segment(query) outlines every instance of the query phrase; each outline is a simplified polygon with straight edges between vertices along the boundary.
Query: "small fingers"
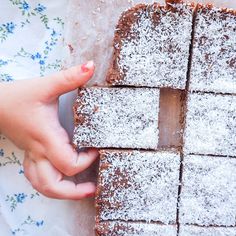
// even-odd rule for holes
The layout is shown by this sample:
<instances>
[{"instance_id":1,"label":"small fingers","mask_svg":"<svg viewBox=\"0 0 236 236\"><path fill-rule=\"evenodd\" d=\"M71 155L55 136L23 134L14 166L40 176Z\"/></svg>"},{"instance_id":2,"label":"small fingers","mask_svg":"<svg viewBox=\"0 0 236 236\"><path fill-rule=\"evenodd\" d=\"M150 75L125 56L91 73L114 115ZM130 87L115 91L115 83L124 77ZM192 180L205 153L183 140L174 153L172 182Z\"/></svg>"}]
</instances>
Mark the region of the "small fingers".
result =
<instances>
[{"instance_id":1,"label":"small fingers","mask_svg":"<svg viewBox=\"0 0 236 236\"><path fill-rule=\"evenodd\" d=\"M65 175L68 176L72 176L88 168L96 159L99 155L98 151L95 149L89 149L86 151L78 153L72 148L71 144L67 143L60 143L60 140L56 141L56 137L49 147L47 155L48 158L55 167Z\"/></svg>"},{"instance_id":2,"label":"small fingers","mask_svg":"<svg viewBox=\"0 0 236 236\"><path fill-rule=\"evenodd\" d=\"M77 168L77 172L75 174L79 173L85 170L97 159L98 155L99 155L98 150L97 150L93 148L89 149L85 152L86 151L78 153L77 158L77 163L76 161Z\"/></svg>"},{"instance_id":3,"label":"small fingers","mask_svg":"<svg viewBox=\"0 0 236 236\"><path fill-rule=\"evenodd\" d=\"M63 179L63 175L45 158L36 159L34 162L32 159L32 154L26 153L25 158L23 163L25 175L27 179L31 182L32 186L39 192L46 196L51 198L77 200L93 196L96 190L96 187L94 183L88 182L89 183L75 184L74 182Z\"/></svg>"},{"instance_id":4,"label":"small fingers","mask_svg":"<svg viewBox=\"0 0 236 236\"><path fill-rule=\"evenodd\" d=\"M88 168L96 159L99 155L98 149L91 148L79 153L73 148L71 144L67 133L63 128L59 126L54 129L50 130L49 128L47 133L42 141L42 145L44 146L44 150L39 153L44 156L62 173L67 176L72 176Z\"/></svg>"},{"instance_id":5,"label":"small fingers","mask_svg":"<svg viewBox=\"0 0 236 236\"><path fill-rule=\"evenodd\" d=\"M26 177L33 187L33 188L37 188L38 182L39 182L36 169L35 163L30 157L28 153L26 151L25 156L23 163L24 173L25 177Z\"/></svg>"},{"instance_id":6,"label":"small fingers","mask_svg":"<svg viewBox=\"0 0 236 236\"><path fill-rule=\"evenodd\" d=\"M94 72L95 67L93 61L90 61L85 64L72 67L66 70L63 70L57 73L46 78L45 82L47 87L49 88L50 94L48 94L52 97L56 97L68 92L69 92L82 86L88 82L88 81L92 76Z\"/></svg>"},{"instance_id":7,"label":"small fingers","mask_svg":"<svg viewBox=\"0 0 236 236\"><path fill-rule=\"evenodd\" d=\"M51 198L77 200L92 196L94 195L96 188L95 184L93 183L85 183L76 185L73 181L64 180L62 174L54 167L53 167L49 161L45 159L40 161L36 163L36 167L38 179L39 180L38 191L39 191L46 196Z\"/></svg>"}]
</instances>

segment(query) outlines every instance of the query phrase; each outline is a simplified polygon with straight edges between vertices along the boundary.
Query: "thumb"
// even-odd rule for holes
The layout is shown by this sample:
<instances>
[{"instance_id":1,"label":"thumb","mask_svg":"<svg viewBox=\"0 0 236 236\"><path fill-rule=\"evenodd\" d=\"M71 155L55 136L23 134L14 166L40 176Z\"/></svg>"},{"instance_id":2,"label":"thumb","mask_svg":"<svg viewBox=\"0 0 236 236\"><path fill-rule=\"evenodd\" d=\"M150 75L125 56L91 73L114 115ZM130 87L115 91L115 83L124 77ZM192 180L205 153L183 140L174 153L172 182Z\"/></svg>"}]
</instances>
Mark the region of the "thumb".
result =
<instances>
[{"instance_id":1,"label":"thumb","mask_svg":"<svg viewBox=\"0 0 236 236\"><path fill-rule=\"evenodd\" d=\"M88 62L82 65L78 65L70 68L66 70L63 70L53 75L47 77L44 81L46 82L51 96L59 96L63 94L71 91L86 84L88 80L92 77L95 68L94 63L93 61L88 61Z\"/></svg>"}]
</instances>

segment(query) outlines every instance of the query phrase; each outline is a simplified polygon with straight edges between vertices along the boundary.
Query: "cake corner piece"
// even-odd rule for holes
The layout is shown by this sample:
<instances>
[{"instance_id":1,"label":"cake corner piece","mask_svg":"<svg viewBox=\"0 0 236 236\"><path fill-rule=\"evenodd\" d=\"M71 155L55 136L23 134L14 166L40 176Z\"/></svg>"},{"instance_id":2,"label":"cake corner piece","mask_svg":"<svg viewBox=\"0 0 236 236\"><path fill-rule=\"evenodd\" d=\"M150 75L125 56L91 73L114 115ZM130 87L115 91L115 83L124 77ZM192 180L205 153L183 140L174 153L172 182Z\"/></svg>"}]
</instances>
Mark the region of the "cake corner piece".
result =
<instances>
[{"instance_id":1,"label":"cake corner piece","mask_svg":"<svg viewBox=\"0 0 236 236\"><path fill-rule=\"evenodd\" d=\"M236 30L236 11L231 9L223 8L218 8L210 4L198 4L195 22L192 55L192 60L190 72L190 78L189 87L191 91L195 91L219 93L227 93L236 94L236 54L236 38L234 37Z\"/></svg>"},{"instance_id":2,"label":"cake corner piece","mask_svg":"<svg viewBox=\"0 0 236 236\"><path fill-rule=\"evenodd\" d=\"M189 4L178 1L173 1L165 6L161 6L155 3L150 5L142 5L132 8L123 14L117 26L114 39L113 47L114 49L112 61L106 80L108 84L113 85L139 86L154 87L167 87L179 89L185 89L189 55L189 51L191 40L193 12L195 7L193 4ZM167 45L162 47L157 45Z\"/></svg>"}]
</instances>

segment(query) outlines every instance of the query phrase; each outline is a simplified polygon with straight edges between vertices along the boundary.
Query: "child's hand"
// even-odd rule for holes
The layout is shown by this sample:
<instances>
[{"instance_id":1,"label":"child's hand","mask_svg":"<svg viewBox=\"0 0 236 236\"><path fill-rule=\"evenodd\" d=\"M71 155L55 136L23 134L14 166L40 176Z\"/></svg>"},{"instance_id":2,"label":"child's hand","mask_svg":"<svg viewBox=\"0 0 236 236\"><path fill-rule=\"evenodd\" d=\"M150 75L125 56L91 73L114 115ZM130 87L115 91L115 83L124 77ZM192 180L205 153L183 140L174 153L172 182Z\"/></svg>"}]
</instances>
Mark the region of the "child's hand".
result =
<instances>
[{"instance_id":1,"label":"child's hand","mask_svg":"<svg viewBox=\"0 0 236 236\"><path fill-rule=\"evenodd\" d=\"M89 62L81 66L76 66L48 77L29 80L16 81L12 83L0 83L0 130L20 148L25 150L24 168L25 174L35 189L48 197L68 199L79 199L94 195L95 187L94 183L74 184L74 183L63 179L63 175L70 176L87 169L99 154L94 148L79 154L73 150L66 132L61 126L58 119L58 97L63 94L84 85L91 77L94 71L94 66L93 62Z\"/></svg>"}]
</instances>

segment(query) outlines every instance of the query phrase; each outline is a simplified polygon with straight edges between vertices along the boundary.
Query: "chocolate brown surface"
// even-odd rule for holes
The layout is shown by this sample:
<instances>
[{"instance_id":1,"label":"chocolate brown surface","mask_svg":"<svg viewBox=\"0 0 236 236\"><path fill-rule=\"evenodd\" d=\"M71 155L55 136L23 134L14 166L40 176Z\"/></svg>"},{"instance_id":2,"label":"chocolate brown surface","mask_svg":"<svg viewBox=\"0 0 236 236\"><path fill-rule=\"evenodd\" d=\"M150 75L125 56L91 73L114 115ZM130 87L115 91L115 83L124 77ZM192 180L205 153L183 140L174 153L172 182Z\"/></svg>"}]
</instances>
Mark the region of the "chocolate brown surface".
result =
<instances>
[{"instance_id":1,"label":"chocolate brown surface","mask_svg":"<svg viewBox=\"0 0 236 236\"><path fill-rule=\"evenodd\" d=\"M133 33L129 33L132 26L138 19L138 12L146 11L148 6L144 4L140 4L128 10L122 14L118 23L116 29L113 41L113 46L114 48L112 62L107 74L107 80L108 84L112 84L119 80L123 79L124 75L121 74L119 69L118 62L117 58L119 58L120 49L122 45L122 40L128 38L132 38L136 36L131 34Z\"/></svg>"},{"instance_id":2,"label":"chocolate brown surface","mask_svg":"<svg viewBox=\"0 0 236 236\"><path fill-rule=\"evenodd\" d=\"M176 225L167 225L169 226L158 224L149 224L142 222L132 222L112 221L104 221L106 222L97 223L96 226L96 232L97 236L138 236L136 235L145 236L176 236Z\"/></svg>"}]
</instances>

